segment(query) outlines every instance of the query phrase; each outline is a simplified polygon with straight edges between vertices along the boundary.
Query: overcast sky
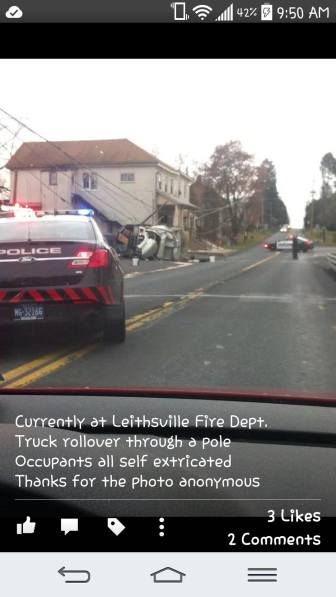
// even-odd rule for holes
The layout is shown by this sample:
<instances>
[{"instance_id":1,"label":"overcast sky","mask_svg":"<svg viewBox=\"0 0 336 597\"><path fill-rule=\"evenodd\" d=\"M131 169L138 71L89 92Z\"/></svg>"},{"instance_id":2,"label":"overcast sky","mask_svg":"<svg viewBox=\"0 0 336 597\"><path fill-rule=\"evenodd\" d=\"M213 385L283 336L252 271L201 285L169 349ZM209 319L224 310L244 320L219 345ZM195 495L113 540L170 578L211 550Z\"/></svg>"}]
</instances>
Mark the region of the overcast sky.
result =
<instances>
[{"instance_id":1,"label":"overcast sky","mask_svg":"<svg viewBox=\"0 0 336 597\"><path fill-rule=\"evenodd\" d=\"M1 84L0 106L23 120L31 127L50 140L128 138L150 152L155 150L162 160L175 165L178 154L187 155L190 163L208 161L216 145L223 144L230 140L240 140L245 150L253 154L257 164L265 158L273 160L277 172L279 192L287 207L293 225L302 225L305 204L315 183L316 192L320 189L321 179L319 166L322 156L328 152L336 153L336 83L335 60L208 60L110 60L1 60ZM18 137L22 140L39 140L30 133L21 131ZM0 123L9 121L0 113Z\"/></svg>"}]
</instances>

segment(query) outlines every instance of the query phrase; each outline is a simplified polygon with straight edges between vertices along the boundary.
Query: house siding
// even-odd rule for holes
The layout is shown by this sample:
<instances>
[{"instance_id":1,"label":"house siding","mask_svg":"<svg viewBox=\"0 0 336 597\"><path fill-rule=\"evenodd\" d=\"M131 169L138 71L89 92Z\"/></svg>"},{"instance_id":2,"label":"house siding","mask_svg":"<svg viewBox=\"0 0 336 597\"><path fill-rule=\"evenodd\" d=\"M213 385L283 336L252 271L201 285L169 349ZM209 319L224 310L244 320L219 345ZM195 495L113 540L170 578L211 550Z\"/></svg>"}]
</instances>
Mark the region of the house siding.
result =
<instances>
[{"instance_id":1,"label":"house siding","mask_svg":"<svg viewBox=\"0 0 336 597\"><path fill-rule=\"evenodd\" d=\"M188 209L188 205L192 206L189 199L191 182L188 177L165 164L158 162L133 162L98 165L84 164L80 167L48 168L41 169L25 167L11 170L11 203L15 201L34 206L38 206L47 211L58 209L73 209L83 206L92 206L103 229L108 232L119 225L158 224L161 216L158 212L158 206L170 204L173 216L172 225L190 228ZM96 174L96 188L84 188L83 173ZM50 171L57 171L57 185L50 185ZM130 180L121 180L122 174L131 174ZM161 179L161 190L158 183Z\"/></svg>"},{"instance_id":2,"label":"house siding","mask_svg":"<svg viewBox=\"0 0 336 597\"><path fill-rule=\"evenodd\" d=\"M72 198L74 194L82 196L84 200L90 202L91 197L101 203L115 209L116 218L121 224L140 223L155 211L156 201L156 175L157 169L153 167L127 165L129 166L100 168L90 167L75 170L57 171L57 185L49 185L49 170L17 170L16 193L16 201L38 205L44 210L61 209L69 209L73 207ZM89 190L83 188L83 172L94 172L98 174L98 180L97 189ZM135 176L135 182L120 182L121 173L132 172ZM14 185L15 171L11 171L11 201L14 201Z\"/></svg>"},{"instance_id":3,"label":"house siding","mask_svg":"<svg viewBox=\"0 0 336 597\"><path fill-rule=\"evenodd\" d=\"M155 209L155 187L153 184L156 174L156 168L149 166L137 166L127 165L122 167L90 168L82 168L77 170L75 177L74 193L81 195L89 200L90 192L85 192L82 181L84 172L95 172L99 175L103 176L103 179L98 176L98 184L97 189L91 192L92 195L99 197L101 201L114 207L118 221L123 224L139 224L149 216ZM121 173L133 173L135 178L134 182L121 182Z\"/></svg>"},{"instance_id":4,"label":"house siding","mask_svg":"<svg viewBox=\"0 0 336 597\"><path fill-rule=\"evenodd\" d=\"M33 170L17 170L11 172L11 202L17 201L23 204L27 203L35 205L40 205L44 210L61 209L66 209L71 207L71 171L64 172L58 170L57 177L57 185L49 185L49 171ZM16 185L15 184L15 175L17 176Z\"/></svg>"}]
</instances>

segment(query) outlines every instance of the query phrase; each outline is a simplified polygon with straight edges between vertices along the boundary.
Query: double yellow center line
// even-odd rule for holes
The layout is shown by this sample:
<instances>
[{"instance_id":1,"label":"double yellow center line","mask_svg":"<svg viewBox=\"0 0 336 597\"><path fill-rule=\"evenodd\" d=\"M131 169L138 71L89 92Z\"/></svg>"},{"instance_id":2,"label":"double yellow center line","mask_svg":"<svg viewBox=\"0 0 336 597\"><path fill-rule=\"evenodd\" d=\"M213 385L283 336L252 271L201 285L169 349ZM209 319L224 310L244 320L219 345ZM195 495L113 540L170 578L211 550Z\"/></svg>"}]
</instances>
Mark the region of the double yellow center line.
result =
<instances>
[{"instance_id":1,"label":"double yellow center line","mask_svg":"<svg viewBox=\"0 0 336 597\"><path fill-rule=\"evenodd\" d=\"M33 386L35 382L80 359L91 353L96 349L101 346L101 342L98 341L84 346L72 346L69 353L69 348L53 352L33 360L9 371L3 373L5 381L0 383L0 387L7 388L18 388L28 386ZM174 310L181 308L187 303L201 296L203 291L199 290L188 294L176 301L165 302L162 306L135 316L127 320L126 328L128 332L134 331L168 314Z\"/></svg>"},{"instance_id":2,"label":"double yellow center line","mask_svg":"<svg viewBox=\"0 0 336 597\"><path fill-rule=\"evenodd\" d=\"M241 272L245 272L250 270L270 260L271 260L280 255L281 254L277 252L257 262L242 269Z\"/></svg>"},{"instance_id":3,"label":"double yellow center line","mask_svg":"<svg viewBox=\"0 0 336 597\"><path fill-rule=\"evenodd\" d=\"M33 386L35 382L80 359L81 359L101 346L101 342L97 341L83 346L74 345L65 349L53 352L35 359L18 367L3 373L5 381L0 383L0 387L7 388L18 388L28 386ZM132 332L165 316L172 312L182 308L191 301L201 297L204 293L204 289L200 288L183 296L178 300L166 302L159 307L134 316L126 321L126 328L128 332ZM253 264L242 269L241 273L247 271L264 263L278 255L274 254Z\"/></svg>"}]
</instances>

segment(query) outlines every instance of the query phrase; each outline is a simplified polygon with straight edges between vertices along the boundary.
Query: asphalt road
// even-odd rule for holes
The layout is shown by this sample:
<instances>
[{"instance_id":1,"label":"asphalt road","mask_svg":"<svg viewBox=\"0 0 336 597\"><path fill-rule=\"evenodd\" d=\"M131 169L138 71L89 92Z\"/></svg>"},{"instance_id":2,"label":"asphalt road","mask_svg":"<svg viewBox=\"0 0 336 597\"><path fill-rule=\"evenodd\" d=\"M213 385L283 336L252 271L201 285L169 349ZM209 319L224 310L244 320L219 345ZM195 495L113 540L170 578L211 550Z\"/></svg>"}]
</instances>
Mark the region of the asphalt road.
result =
<instances>
[{"instance_id":1,"label":"asphalt road","mask_svg":"<svg viewBox=\"0 0 336 597\"><path fill-rule=\"evenodd\" d=\"M293 261L290 253L270 253L261 246L219 260L214 263L171 264L171 269L154 262L151 271L127 273L125 283L128 329L125 345L105 346L99 338L76 337L63 331L58 334L40 333L36 325L34 334L15 333L0 344L0 371L5 377L4 385L8 387L104 387L119 386L226 388L262 390L336 392L336 278L325 270L326 249L316 247L312 253L299 255L299 261Z\"/></svg>"}]
</instances>

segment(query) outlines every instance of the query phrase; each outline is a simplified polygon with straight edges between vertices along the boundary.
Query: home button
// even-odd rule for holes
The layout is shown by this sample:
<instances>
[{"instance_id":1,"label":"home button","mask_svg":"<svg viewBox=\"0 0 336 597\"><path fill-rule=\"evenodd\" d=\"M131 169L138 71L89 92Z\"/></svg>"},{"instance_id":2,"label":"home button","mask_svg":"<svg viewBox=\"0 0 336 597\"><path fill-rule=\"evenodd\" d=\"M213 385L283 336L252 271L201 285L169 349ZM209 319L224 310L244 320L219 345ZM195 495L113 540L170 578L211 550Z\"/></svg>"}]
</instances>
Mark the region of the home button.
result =
<instances>
[{"instance_id":1,"label":"home button","mask_svg":"<svg viewBox=\"0 0 336 597\"><path fill-rule=\"evenodd\" d=\"M171 567L165 567L152 573L151 574L154 583L182 583L186 574Z\"/></svg>"}]
</instances>

